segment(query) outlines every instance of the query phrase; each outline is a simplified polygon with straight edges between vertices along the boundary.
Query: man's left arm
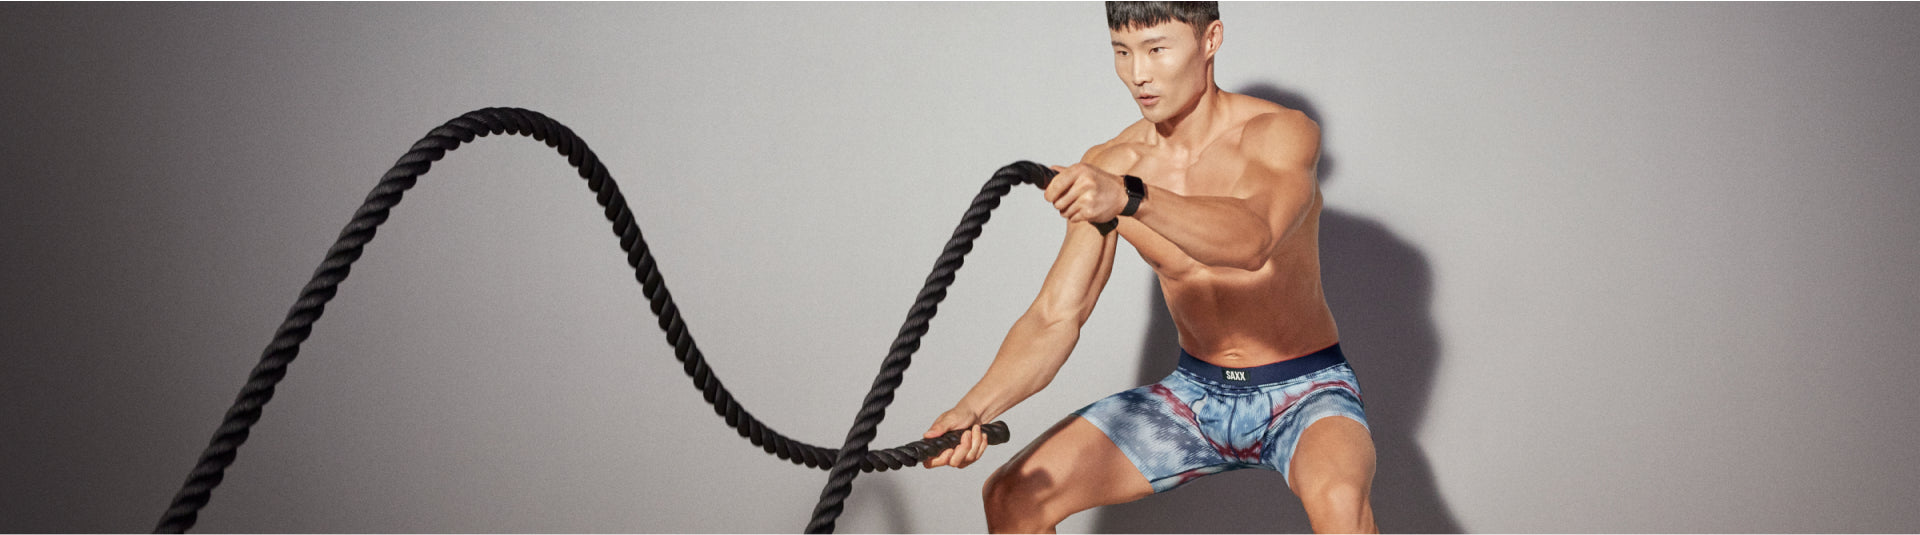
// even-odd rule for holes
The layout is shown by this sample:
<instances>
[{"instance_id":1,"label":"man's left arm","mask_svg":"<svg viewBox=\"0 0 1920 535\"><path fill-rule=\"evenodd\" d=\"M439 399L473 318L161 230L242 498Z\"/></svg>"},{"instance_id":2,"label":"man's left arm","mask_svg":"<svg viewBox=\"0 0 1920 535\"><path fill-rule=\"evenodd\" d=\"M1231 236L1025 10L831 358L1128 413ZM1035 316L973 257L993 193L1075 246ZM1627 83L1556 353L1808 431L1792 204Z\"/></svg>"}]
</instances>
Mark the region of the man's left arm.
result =
<instances>
[{"instance_id":1,"label":"man's left arm","mask_svg":"<svg viewBox=\"0 0 1920 535\"><path fill-rule=\"evenodd\" d=\"M1155 186L1146 186L1146 197L1132 217L1158 233L1202 265L1259 270L1273 255L1273 246L1278 245L1305 220L1315 192L1313 165L1319 161L1319 126L1296 110L1253 117L1240 136L1240 145L1247 169L1237 177L1230 196L1181 196ZM1127 193L1119 177L1083 163L1069 167L1053 167L1059 174L1046 190L1046 196L1068 221L1114 221L1127 202Z\"/></svg>"},{"instance_id":2,"label":"man's left arm","mask_svg":"<svg viewBox=\"0 0 1920 535\"><path fill-rule=\"evenodd\" d=\"M1250 121L1243 133L1241 147L1248 164L1228 196L1181 195L1149 185L1146 198L1132 217L1167 239L1193 259L1208 266L1258 270L1270 259L1274 248L1299 227L1313 203L1316 190L1314 167L1317 162L1320 137L1317 125L1302 115L1292 113L1263 115ZM1117 178L1094 169L1069 169L1081 175L1071 189L1049 194L1065 217L1102 222L1118 215L1127 198Z\"/></svg>"}]
</instances>

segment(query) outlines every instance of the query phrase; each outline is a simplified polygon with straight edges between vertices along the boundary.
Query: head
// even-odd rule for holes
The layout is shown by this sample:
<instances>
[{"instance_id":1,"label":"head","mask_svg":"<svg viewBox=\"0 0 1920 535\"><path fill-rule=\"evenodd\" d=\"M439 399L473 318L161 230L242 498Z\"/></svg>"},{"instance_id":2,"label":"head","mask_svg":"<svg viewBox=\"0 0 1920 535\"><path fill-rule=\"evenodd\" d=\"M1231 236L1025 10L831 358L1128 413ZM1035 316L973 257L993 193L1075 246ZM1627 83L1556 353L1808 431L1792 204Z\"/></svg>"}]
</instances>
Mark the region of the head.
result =
<instances>
[{"instance_id":1,"label":"head","mask_svg":"<svg viewBox=\"0 0 1920 535\"><path fill-rule=\"evenodd\" d=\"M1213 85L1213 59L1223 40L1223 25L1218 19L1218 8L1215 2L1110 2L1106 3L1108 20L1113 47L1116 72L1133 96L1144 117L1156 124L1186 116L1197 106L1200 99Z\"/></svg>"}]
</instances>

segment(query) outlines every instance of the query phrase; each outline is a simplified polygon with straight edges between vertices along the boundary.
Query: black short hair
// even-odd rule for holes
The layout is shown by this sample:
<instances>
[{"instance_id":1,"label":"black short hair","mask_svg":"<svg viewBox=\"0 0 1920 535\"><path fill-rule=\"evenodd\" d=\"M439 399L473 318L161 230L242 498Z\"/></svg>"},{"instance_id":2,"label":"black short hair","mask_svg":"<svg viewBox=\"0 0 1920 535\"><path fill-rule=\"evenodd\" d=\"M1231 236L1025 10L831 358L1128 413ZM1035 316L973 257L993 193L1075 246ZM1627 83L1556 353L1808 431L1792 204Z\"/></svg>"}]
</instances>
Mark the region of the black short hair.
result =
<instances>
[{"instance_id":1,"label":"black short hair","mask_svg":"<svg viewBox=\"0 0 1920 535\"><path fill-rule=\"evenodd\" d=\"M1202 34L1211 23L1219 19L1218 3L1213 1L1109 1L1105 3L1110 30L1121 31L1134 27L1150 27L1175 20L1187 23L1195 29L1196 35Z\"/></svg>"}]
</instances>

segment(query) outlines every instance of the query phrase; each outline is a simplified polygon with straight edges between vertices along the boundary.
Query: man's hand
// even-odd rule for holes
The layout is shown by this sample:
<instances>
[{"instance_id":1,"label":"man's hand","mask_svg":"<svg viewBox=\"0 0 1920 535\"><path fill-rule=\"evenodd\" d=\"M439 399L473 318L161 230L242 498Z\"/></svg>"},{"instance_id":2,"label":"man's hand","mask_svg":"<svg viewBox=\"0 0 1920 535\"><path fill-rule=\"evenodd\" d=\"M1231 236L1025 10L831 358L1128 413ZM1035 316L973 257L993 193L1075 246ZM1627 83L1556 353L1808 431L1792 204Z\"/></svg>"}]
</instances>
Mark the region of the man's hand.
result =
<instances>
[{"instance_id":1,"label":"man's hand","mask_svg":"<svg viewBox=\"0 0 1920 535\"><path fill-rule=\"evenodd\" d=\"M981 419L977 413L956 407L940 415L922 438L936 438L954 429L966 429L958 445L925 462L925 467L930 469L941 466L952 466L956 468L963 468L979 460L983 454L988 442L981 428Z\"/></svg>"},{"instance_id":2,"label":"man's hand","mask_svg":"<svg viewBox=\"0 0 1920 535\"><path fill-rule=\"evenodd\" d=\"M1062 216L1074 222L1091 222L1102 223L1115 220L1128 202L1123 179L1086 163L1079 163L1069 167L1050 166L1058 175L1054 177L1044 193L1047 200L1053 203Z\"/></svg>"}]
</instances>

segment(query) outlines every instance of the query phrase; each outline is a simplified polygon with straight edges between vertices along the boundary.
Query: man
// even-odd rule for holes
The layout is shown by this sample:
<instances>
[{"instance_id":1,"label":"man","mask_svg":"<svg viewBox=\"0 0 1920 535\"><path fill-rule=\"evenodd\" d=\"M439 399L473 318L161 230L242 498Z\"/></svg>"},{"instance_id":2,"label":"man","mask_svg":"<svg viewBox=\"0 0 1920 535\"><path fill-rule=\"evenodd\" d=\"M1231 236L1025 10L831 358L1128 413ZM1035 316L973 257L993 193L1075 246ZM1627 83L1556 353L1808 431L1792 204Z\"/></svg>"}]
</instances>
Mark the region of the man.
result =
<instances>
[{"instance_id":1,"label":"man","mask_svg":"<svg viewBox=\"0 0 1920 535\"><path fill-rule=\"evenodd\" d=\"M1339 350L1337 329L1321 292L1317 237L1321 201L1315 176L1319 153L1319 129L1305 114L1252 97L1224 92L1214 84L1214 61L1225 31L1212 2L1107 3L1116 72L1135 99L1144 118L1088 152L1077 165L1061 168L1044 195L1069 222L1064 242L1035 302L1013 325L984 377L953 408L937 418L925 436L967 428L961 444L925 465L964 467L980 459L987 443L978 428L1048 385L1072 350L1111 271L1118 238L1126 238L1156 273L1181 340L1181 364L1168 379L1102 399L1059 422L993 474L982 489L990 532L1049 532L1070 514L1099 506L1132 501L1218 471L1258 467L1284 474L1318 532L1376 532L1368 497L1376 462L1355 379ZM1089 223L1117 220L1117 231L1106 235Z\"/></svg>"}]
</instances>

